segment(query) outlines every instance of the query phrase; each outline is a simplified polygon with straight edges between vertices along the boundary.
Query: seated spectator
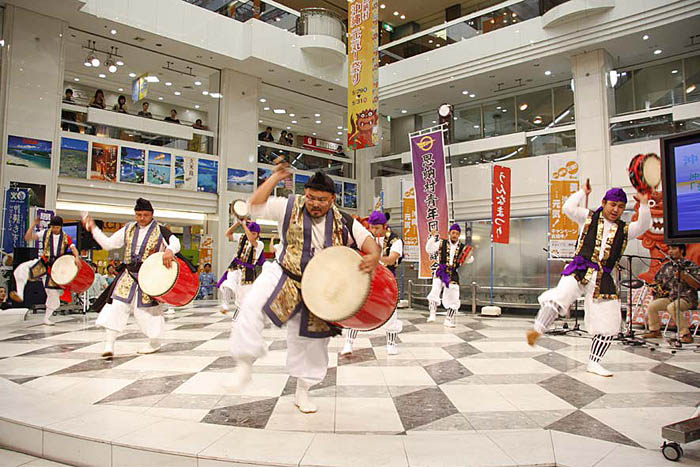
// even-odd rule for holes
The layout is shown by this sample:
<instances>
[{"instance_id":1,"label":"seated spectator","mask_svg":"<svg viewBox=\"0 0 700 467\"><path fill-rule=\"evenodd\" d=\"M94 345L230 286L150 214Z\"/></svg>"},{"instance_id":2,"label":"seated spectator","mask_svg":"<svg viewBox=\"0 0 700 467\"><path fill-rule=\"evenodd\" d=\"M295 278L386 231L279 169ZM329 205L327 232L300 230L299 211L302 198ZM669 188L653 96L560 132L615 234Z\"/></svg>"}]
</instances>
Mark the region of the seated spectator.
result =
<instances>
[{"instance_id":1,"label":"seated spectator","mask_svg":"<svg viewBox=\"0 0 700 467\"><path fill-rule=\"evenodd\" d=\"M74 122L78 119L76 113L71 111L63 110L61 116L62 123L61 124L62 130L66 131L75 132L79 132L78 126L68 122ZM74 104L76 103L72 100L73 94L72 89L68 88L65 90L65 94L63 98L63 103Z\"/></svg>"},{"instance_id":2,"label":"seated spectator","mask_svg":"<svg viewBox=\"0 0 700 467\"><path fill-rule=\"evenodd\" d=\"M128 113L126 103L126 98L124 95L120 95L118 98L117 104L113 106L112 110L120 113Z\"/></svg>"},{"instance_id":3,"label":"seated spectator","mask_svg":"<svg viewBox=\"0 0 700 467\"><path fill-rule=\"evenodd\" d=\"M207 129L207 127L203 125L203 123L201 119L197 119L193 125L192 127L196 129L205 130Z\"/></svg>"},{"instance_id":4,"label":"seated spectator","mask_svg":"<svg viewBox=\"0 0 700 467\"><path fill-rule=\"evenodd\" d=\"M274 138L272 134L272 128L268 126L264 131L258 134L258 139L259 141L270 142L274 142Z\"/></svg>"},{"instance_id":5,"label":"seated spectator","mask_svg":"<svg viewBox=\"0 0 700 467\"><path fill-rule=\"evenodd\" d=\"M97 272L97 266L91 262L90 265L94 273L94 277L93 282L87 291L88 301L90 303L100 295L108 286L107 280L102 275Z\"/></svg>"},{"instance_id":6,"label":"seated spectator","mask_svg":"<svg viewBox=\"0 0 700 467\"><path fill-rule=\"evenodd\" d=\"M165 117L164 121L166 121L179 124L180 122L178 118L177 117L177 111L174 109L173 108L170 112L170 116Z\"/></svg>"},{"instance_id":7,"label":"seated spectator","mask_svg":"<svg viewBox=\"0 0 700 467\"><path fill-rule=\"evenodd\" d=\"M116 276L116 269L113 265L109 265L107 268L107 274L105 278L105 281L106 279L108 285L111 285L114 280Z\"/></svg>"},{"instance_id":8,"label":"seated spectator","mask_svg":"<svg viewBox=\"0 0 700 467\"><path fill-rule=\"evenodd\" d=\"M288 145L287 132L286 130L282 130L282 131L278 140L278 144L283 145Z\"/></svg>"},{"instance_id":9,"label":"seated spectator","mask_svg":"<svg viewBox=\"0 0 700 467\"><path fill-rule=\"evenodd\" d=\"M211 264L207 262L204 266L203 272L199 274L200 288L198 298L203 299L214 299L214 287L217 281L211 271Z\"/></svg>"},{"instance_id":10,"label":"seated spectator","mask_svg":"<svg viewBox=\"0 0 700 467\"><path fill-rule=\"evenodd\" d=\"M89 102L89 106L95 108L106 109L104 93L101 89L97 89L95 92L94 96Z\"/></svg>"},{"instance_id":11,"label":"seated spectator","mask_svg":"<svg viewBox=\"0 0 700 467\"><path fill-rule=\"evenodd\" d=\"M142 110L138 112L138 116L140 116L146 118L152 118L152 114L148 110L149 106L149 102L143 102L142 105Z\"/></svg>"}]
</instances>

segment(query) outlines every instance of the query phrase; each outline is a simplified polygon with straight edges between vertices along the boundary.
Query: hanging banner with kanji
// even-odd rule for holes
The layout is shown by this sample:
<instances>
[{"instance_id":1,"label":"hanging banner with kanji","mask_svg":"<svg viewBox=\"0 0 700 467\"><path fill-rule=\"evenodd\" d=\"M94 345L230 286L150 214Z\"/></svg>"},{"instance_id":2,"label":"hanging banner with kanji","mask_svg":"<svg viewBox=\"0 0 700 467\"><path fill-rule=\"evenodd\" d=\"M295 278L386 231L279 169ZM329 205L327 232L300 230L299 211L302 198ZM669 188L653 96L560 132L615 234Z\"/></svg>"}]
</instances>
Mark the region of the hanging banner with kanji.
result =
<instances>
[{"instance_id":1,"label":"hanging banner with kanji","mask_svg":"<svg viewBox=\"0 0 700 467\"><path fill-rule=\"evenodd\" d=\"M401 179L402 195L402 230L403 252L403 261L412 262L419 262L419 248L416 217L416 212L415 191L413 181Z\"/></svg>"},{"instance_id":2,"label":"hanging banner with kanji","mask_svg":"<svg viewBox=\"0 0 700 467\"><path fill-rule=\"evenodd\" d=\"M424 134L418 133L409 136L411 150L416 210L416 220L418 229L419 261L419 278L432 278L433 269L437 267L437 254L431 258L425 250L425 245L431 231L437 231L441 238L447 238L449 217L447 201L446 180L446 167L443 140L443 129Z\"/></svg>"},{"instance_id":3,"label":"hanging banner with kanji","mask_svg":"<svg viewBox=\"0 0 700 467\"><path fill-rule=\"evenodd\" d=\"M348 81L347 144L350 149L359 149L377 145L378 139L378 0L353 0L349 3L348 12Z\"/></svg>"},{"instance_id":4,"label":"hanging banner with kanji","mask_svg":"<svg viewBox=\"0 0 700 467\"><path fill-rule=\"evenodd\" d=\"M10 188L6 190L5 203L5 209L2 248L5 253L12 253L15 247L25 247L24 235L28 225L29 205L29 190L25 188Z\"/></svg>"},{"instance_id":5,"label":"hanging banner with kanji","mask_svg":"<svg viewBox=\"0 0 700 467\"><path fill-rule=\"evenodd\" d=\"M549 251L550 257L561 257L568 258L574 256L578 235L578 225L562 213L562 207L567 198L579 190L579 168L575 153L558 156L550 156L549 161Z\"/></svg>"},{"instance_id":6,"label":"hanging banner with kanji","mask_svg":"<svg viewBox=\"0 0 700 467\"><path fill-rule=\"evenodd\" d=\"M510 206L510 194L511 168L495 165L493 167L492 192L492 242L508 244L509 240Z\"/></svg>"}]
</instances>

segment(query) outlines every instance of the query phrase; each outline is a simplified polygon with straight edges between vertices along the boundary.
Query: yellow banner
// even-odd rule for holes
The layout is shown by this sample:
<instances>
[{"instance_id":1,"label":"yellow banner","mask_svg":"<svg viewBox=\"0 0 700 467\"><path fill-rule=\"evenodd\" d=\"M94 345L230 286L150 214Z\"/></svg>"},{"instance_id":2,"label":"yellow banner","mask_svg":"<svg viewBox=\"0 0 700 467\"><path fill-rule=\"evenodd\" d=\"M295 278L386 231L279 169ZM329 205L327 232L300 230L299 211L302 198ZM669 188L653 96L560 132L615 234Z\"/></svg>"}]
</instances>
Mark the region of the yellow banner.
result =
<instances>
[{"instance_id":1,"label":"yellow banner","mask_svg":"<svg viewBox=\"0 0 700 467\"><path fill-rule=\"evenodd\" d=\"M349 39L348 50L348 125L347 144L350 149L359 149L376 145L378 141L378 0L351 0L348 10Z\"/></svg>"},{"instance_id":2,"label":"yellow banner","mask_svg":"<svg viewBox=\"0 0 700 467\"><path fill-rule=\"evenodd\" d=\"M561 211L565 200L579 189L579 168L575 154L559 156L550 156L549 164L550 172L549 200L550 224L550 255L554 257L572 257L574 253L578 236L578 225Z\"/></svg>"},{"instance_id":3,"label":"yellow banner","mask_svg":"<svg viewBox=\"0 0 700 467\"><path fill-rule=\"evenodd\" d=\"M403 257L404 261L419 262L419 249L418 234L416 212L415 191L414 186L412 181L402 180L402 225Z\"/></svg>"}]
</instances>

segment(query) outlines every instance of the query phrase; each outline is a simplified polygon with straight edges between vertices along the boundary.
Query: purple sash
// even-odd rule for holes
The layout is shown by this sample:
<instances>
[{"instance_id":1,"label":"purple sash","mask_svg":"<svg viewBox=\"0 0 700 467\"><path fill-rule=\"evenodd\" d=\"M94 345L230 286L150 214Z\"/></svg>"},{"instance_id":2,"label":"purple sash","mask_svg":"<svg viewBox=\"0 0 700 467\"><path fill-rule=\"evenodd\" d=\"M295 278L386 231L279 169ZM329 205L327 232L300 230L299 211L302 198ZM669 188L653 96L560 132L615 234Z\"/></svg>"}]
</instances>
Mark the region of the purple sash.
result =
<instances>
[{"instance_id":1,"label":"purple sash","mask_svg":"<svg viewBox=\"0 0 700 467\"><path fill-rule=\"evenodd\" d=\"M599 265L587 259L580 255L576 255L573 259L564 269L561 273L562 276L567 276L572 274L578 270L586 270L591 268L599 272L600 268ZM610 273L613 269L603 266L603 273Z\"/></svg>"},{"instance_id":2,"label":"purple sash","mask_svg":"<svg viewBox=\"0 0 700 467\"><path fill-rule=\"evenodd\" d=\"M447 288L449 286L451 279L450 274L448 274L447 269L447 265L445 264L440 264L435 272L435 276L441 280Z\"/></svg>"}]
</instances>

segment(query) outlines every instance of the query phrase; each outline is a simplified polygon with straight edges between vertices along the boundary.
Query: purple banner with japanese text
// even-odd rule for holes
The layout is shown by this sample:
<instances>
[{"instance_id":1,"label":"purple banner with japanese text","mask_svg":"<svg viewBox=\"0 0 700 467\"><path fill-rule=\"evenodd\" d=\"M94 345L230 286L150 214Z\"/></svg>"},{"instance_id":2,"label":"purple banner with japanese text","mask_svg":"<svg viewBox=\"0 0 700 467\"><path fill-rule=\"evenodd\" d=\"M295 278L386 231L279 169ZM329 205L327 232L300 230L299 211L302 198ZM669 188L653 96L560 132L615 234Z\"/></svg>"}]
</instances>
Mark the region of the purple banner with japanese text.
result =
<instances>
[{"instance_id":1,"label":"purple banner with japanese text","mask_svg":"<svg viewBox=\"0 0 700 467\"><path fill-rule=\"evenodd\" d=\"M441 238L447 238L449 217L447 200L446 179L446 169L442 129L430 133L413 135L409 136L410 141L415 192L416 214L416 221L418 229L419 263L419 278L432 278L433 264L437 262L437 257L430 257L424 248L431 232L437 231Z\"/></svg>"}]
</instances>

